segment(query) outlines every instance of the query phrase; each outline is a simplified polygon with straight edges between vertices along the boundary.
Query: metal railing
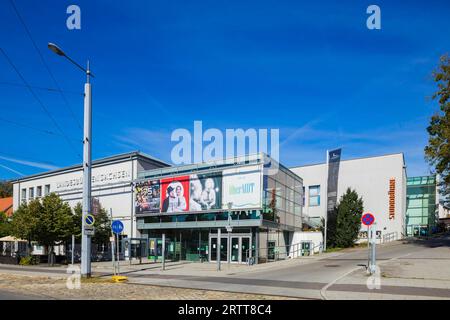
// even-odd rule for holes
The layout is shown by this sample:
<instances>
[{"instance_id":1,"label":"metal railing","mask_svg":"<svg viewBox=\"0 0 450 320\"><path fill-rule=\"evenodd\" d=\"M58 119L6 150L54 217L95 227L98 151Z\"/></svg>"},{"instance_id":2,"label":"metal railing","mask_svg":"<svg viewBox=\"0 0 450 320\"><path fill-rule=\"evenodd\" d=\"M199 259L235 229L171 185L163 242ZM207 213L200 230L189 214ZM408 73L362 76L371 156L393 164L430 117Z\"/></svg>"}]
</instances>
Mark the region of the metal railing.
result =
<instances>
[{"instance_id":1,"label":"metal railing","mask_svg":"<svg viewBox=\"0 0 450 320\"><path fill-rule=\"evenodd\" d=\"M383 243L385 243L393 241L398 240L398 232L390 232L392 233L388 233L384 235L383 236Z\"/></svg>"},{"instance_id":2,"label":"metal railing","mask_svg":"<svg viewBox=\"0 0 450 320\"><path fill-rule=\"evenodd\" d=\"M301 241L301 242L287 246L275 246L263 248L258 249L258 263L275 262L273 261L285 260L291 258L296 258L304 256L310 256L314 254L317 248L319 248L319 253L323 253L323 244L321 241L317 246L312 246L313 241ZM257 249L247 249L245 252L246 264L251 265L255 264L255 255L250 256L250 252L257 250ZM309 244L308 248L304 248L304 244ZM262 254L263 251L266 254Z\"/></svg>"}]
</instances>

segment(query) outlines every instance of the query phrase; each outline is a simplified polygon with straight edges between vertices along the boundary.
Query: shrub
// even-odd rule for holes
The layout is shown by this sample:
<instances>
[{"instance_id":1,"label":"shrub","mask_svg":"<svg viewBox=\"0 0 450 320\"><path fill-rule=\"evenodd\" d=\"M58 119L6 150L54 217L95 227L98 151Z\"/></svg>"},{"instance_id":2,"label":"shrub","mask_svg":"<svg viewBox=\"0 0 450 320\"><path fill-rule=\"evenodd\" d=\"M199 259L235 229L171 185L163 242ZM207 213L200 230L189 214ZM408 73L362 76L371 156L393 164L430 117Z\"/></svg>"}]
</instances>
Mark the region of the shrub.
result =
<instances>
[{"instance_id":1,"label":"shrub","mask_svg":"<svg viewBox=\"0 0 450 320\"><path fill-rule=\"evenodd\" d=\"M20 259L19 265L34 265L38 264L38 258L34 256L25 256Z\"/></svg>"}]
</instances>

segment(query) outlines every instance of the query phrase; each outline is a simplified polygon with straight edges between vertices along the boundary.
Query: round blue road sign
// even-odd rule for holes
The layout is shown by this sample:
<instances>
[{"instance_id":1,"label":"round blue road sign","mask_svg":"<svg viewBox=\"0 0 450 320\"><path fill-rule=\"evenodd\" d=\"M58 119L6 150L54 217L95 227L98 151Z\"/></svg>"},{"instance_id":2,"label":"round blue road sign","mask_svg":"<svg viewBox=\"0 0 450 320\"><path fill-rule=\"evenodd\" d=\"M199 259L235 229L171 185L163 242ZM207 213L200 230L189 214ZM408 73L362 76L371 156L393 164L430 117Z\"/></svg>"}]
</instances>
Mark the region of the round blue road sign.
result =
<instances>
[{"instance_id":1,"label":"round blue road sign","mask_svg":"<svg viewBox=\"0 0 450 320\"><path fill-rule=\"evenodd\" d=\"M375 220L374 216L370 213L366 213L362 216L361 220L364 225L369 226L373 224Z\"/></svg>"},{"instance_id":2,"label":"round blue road sign","mask_svg":"<svg viewBox=\"0 0 450 320\"><path fill-rule=\"evenodd\" d=\"M90 214L87 214L85 218L85 224L88 226L92 226L94 224L95 220L94 216Z\"/></svg>"},{"instance_id":3,"label":"round blue road sign","mask_svg":"<svg viewBox=\"0 0 450 320\"><path fill-rule=\"evenodd\" d=\"M111 226L113 233L118 234L119 234L123 231L124 227L123 223L119 220L114 220Z\"/></svg>"}]
</instances>

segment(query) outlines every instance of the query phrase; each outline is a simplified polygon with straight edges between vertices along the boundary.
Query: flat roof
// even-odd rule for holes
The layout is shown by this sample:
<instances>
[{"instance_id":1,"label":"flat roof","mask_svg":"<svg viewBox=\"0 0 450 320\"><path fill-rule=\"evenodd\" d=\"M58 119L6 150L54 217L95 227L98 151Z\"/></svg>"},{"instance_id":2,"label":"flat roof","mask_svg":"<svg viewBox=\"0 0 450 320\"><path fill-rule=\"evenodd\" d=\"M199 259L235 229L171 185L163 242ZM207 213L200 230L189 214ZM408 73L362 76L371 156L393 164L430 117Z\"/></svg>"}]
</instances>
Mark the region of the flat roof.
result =
<instances>
[{"instance_id":1,"label":"flat roof","mask_svg":"<svg viewBox=\"0 0 450 320\"><path fill-rule=\"evenodd\" d=\"M92 166L101 164L134 157L149 160L160 164L164 166L170 167L171 165L162 160L158 159L140 151L134 151L111 156L98 159L92 161ZM77 164L75 165L69 166L57 169L35 174L22 177L11 181L13 183L21 182L22 181L44 176L49 175L53 175L62 172L77 169L79 168L82 169L82 164Z\"/></svg>"},{"instance_id":2,"label":"flat roof","mask_svg":"<svg viewBox=\"0 0 450 320\"><path fill-rule=\"evenodd\" d=\"M391 153L387 154L370 156L364 157L360 157L349 159L341 160L341 162L353 161L360 160L368 159L372 158L385 157L397 155L401 155L403 159L403 163L405 164L404 154L403 152L399 152L397 153ZM309 164L296 166L288 167L291 169L306 167L320 165L326 165L326 162L321 162L319 163Z\"/></svg>"},{"instance_id":3,"label":"flat roof","mask_svg":"<svg viewBox=\"0 0 450 320\"><path fill-rule=\"evenodd\" d=\"M278 168L284 169L288 173L302 181L304 180L294 172L271 157L263 152L259 152L259 153L237 156L216 160L191 164L174 166L167 168L159 168L142 171L138 174L136 181L140 181L163 176L173 176L209 170L217 170L230 168L238 166L248 166L258 164L265 164L265 161L268 160L276 162Z\"/></svg>"}]
</instances>

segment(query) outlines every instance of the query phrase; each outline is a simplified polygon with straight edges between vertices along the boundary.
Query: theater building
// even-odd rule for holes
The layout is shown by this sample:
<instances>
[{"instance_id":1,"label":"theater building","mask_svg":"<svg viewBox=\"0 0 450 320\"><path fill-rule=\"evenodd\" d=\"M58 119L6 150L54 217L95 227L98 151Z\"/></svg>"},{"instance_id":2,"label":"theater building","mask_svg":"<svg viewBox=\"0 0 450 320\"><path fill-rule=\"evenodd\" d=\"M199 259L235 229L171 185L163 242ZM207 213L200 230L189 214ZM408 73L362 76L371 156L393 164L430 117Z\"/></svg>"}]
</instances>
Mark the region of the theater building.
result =
<instances>
[{"instance_id":1,"label":"theater building","mask_svg":"<svg viewBox=\"0 0 450 320\"><path fill-rule=\"evenodd\" d=\"M348 188L354 189L363 200L365 212L371 212L375 217L378 243L386 242L405 237L406 225L405 217L407 208L407 180L406 167L403 153L351 159L340 161L337 177L337 202ZM328 163L316 164L289 168L304 180L304 218L314 222L319 223L321 219L325 217L327 210L327 201ZM360 239L364 240L367 236L367 227L361 224Z\"/></svg>"},{"instance_id":2,"label":"theater building","mask_svg":"<svg viewBox=\"0 0 450 320\"><path fill-rule=\"evenodd\" d=\"M98 204L112 213L113 220L121 220L125 225L120 248L125 259L140 256L158 260L162 257L163 237L167 260L217 261L218 250L221 261L231 263L262 262L297 256L307 247L317 252L323 242L321 232L306 232L319 227L327 211L329 164L325 163L288 168L263 153L191 165L173 166L140 152L131 152L93 161L92 180L93 215ZM421 194L417 196L416 179L408 179L408 199L406 169L403 153L339 161L339 170L335 175L337 202L348 188L353 188L364 200L364 210L375 214L378 243L402 238L410 234L419 223L431 226L430 218L425 223L423 217L431 217L435 200ZM21 204L54 191L72 207L82 201L82 165L68 167L24 177L13 182L13 210ZM360 240L366 240L367 228L361 225ZM425 191L436 190L435 183Z\"/></svg>"},{"instance_id":3,"label":"theater building","mask_svg":"<svg viewBox=\"0 0 450 320\"><path fill-rule=\"evenodd\" d=\"M113 219L120 219L124 224L124 236L136 237L134 211L133 181L137 178L139 171L170 166L166 163L138 151L116 155L96 160L92 162L92 208L94 215L98 203L112 214ZM13 210L17 210L19 205L44 196L52 192L56 193L73 208L78 203L82 203L82 193L83 175L82 164L72 166L24 177L13 181Z\"/></svg>"},{"instance_id":4,"label":"theater building","mask_svg":"<svg viewBox=\"0 0 450 320\"><path fill-rule=\"evenodd\" d=\"M251 259L256 262L285 258L292 253L296 233L300 233L302 229L302 179L291 171L264 154L257 154L243 157L238 157L212 162L142 171L138 175L135 185L137 229L142 237L148 239L150 258L158 258L161 254L163 237L168 248L167 253L169 259L197 261L217 261L217 250L220 245L220 261L234 263L246 263ZM265 164L271 163L270 171Z\"/></svg>"}]
</instances>

